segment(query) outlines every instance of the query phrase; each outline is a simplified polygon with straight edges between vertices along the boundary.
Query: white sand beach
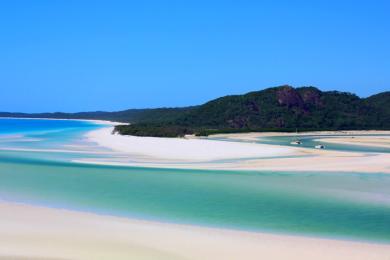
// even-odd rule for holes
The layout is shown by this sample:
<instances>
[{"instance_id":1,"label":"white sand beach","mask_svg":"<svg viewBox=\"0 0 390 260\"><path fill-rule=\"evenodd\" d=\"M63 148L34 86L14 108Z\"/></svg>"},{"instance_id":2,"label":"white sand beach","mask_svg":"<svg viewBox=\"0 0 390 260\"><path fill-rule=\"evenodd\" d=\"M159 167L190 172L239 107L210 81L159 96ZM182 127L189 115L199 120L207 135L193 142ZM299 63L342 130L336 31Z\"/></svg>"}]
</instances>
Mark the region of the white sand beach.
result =
<instances>
[{"instance_id":1,"label":"white sand beach","mask_svg":"<svg viewBox=\"0 0 390 260\"><path fill-rule=\"evenodd\" d=\"M0 201L0 259L8 259L24 260L28 259L77 260L115 260L128 259L145 260L149 259L168 260L200 260L215 259L234 260L238 259L253 260L261 259L332 260L390 260L390 244L384 244L309 237L252 232L148 221L109 216ZM98 148L95 152L100 155L106 154L102 160L92 158L78 160L85 163L119 164L140 166L242 170L328 171L332 172L349 171L390 173L390 154L381 153L368 155L363 153L357 153L320 150L253 143L262 133L239 134L219 136L233 141L218 141L205 138L149 138L113 135L111 126L88 132L87 140L110 150L102 152ZM68 147L82 151L83 146ZM52 150L52 152L63 152L68 150ZM247 142L237 142L233 140L242 140Z\"/></svg>"},{"instance_id":2,"label":"white sand beach","mask_svg":"<svg viewBox=\"0 0 390 260\"><path fill-rule=\"evenodd\" d=\"M246 170L304 171L343 171L375 172L390 173L390 153L377 153L368 155L365 153L310 149L299 147L292 147L254 143L257 138L274 135L292 135L284 133L260 133L226 134L212 137L221 137L233 141L217 141L204 138L193 138L189 139L179 138L160 138L125 136L112 134L113 127L108 127L87 133L88 140L104 147L108 148L121 154L121 158L114 160L109 158L101 159L80 159L76 162L102 164L159 167L213 169ZM306 133L302 135L328 135L341 134L349 135L381 133L390 135L389 131L346 131L342 132L320 132ZM359 140L360 136L354 139Z\"/></svg>"},{"instance_id":3,"label":"white sand beach","mask_svg":"<svg viewBox=\"0 0 390 260\"><path fill-rule=\"evenodd\" d=\"M130 155L134 158L140 157L158 160L171 161L189 161L193 162L200 161L206 161L253 157L266 157L286 155L290 155L294 154L294 149L280 146L261 145L246 143L217 141L213 140L189 138L191 139L181 138L165 138L147 137L125 136L116 134L112 134L113 127L109 127L89 132L87 136L88 139L102 146L110 148L116 151L122 152Z\"/></svg>"},{"instance_id":4,"label":"white sand beach","mask_svg":"<svg viewBox=\"0 0 390 260\"><path fill-rule=\"evenodd\" d=\"M187 259L200 260L214 259L235 260L240 259L251 260L266 259L281 260L289 259L310 260L314 259L321 260L388 260L390 255L390 245L345 241L284 235L278 235L182 225L128 219L57 209L4 202L0 202L0 259L7 259L96 260L112 260L129 259L144 260L148 259L169 260Z\"/></svg>"}]
</instances>

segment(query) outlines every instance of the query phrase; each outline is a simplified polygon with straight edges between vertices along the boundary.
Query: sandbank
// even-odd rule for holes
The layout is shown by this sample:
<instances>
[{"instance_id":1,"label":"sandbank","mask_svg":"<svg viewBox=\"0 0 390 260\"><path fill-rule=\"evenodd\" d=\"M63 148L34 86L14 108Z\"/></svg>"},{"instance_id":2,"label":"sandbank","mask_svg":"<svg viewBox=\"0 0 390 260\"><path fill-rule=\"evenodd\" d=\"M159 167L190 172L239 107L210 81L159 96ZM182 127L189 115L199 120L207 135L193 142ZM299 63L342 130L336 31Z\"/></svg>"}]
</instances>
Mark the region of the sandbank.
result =
<instances>
[{"instance_id":1,"label":"sandbank","mask_svg":"<svg viewBox=\"0 0 390 260\"><path fill-rule=\"evenodd\" d=\"M255 133L229 134L214 136L212 138L218 137L232 140L232 142L212 140L205 138L160 138L125 136L112 133L113 128L108 127L89 132L87 136L88 140L102 146L110 149L122 155L118 158L80 158L75 162L99 164L136 166L182 168L213 169L238 170L305 171L344 172L390 173L390 153L375 153L369 154L365 153L310 149L301 147L293 147L255 143L253 141L260 137L273 135L276 133ZM388 131L350 131L341 133L354 134L367 134L378 133L390 135ZM325 132L324 135L333 135L337 132ZM317 136L321 132L315 132ZM304 133L310 135L314 133ZM278 133L282 135L288 134Z\"/></svg>"},{"instance_id":2,"label":"sandbank","mask_svg":"<svg viewBox=\"0 0 390 260\"><path fill-rule=\"evenodd\" d=\"M131 259L144 260L148 259L171 260L181 259L194 260L220 259L231 260L242 259L251 260L264 259L335 260L339 259L360 260L388 260L390 255L390 245L315 238L301 236L281 235L220 229L145 221L98 215L73 211L4 202L0 202L0 259L21 259L104 260Z\"/></svg>"}]
</instances>

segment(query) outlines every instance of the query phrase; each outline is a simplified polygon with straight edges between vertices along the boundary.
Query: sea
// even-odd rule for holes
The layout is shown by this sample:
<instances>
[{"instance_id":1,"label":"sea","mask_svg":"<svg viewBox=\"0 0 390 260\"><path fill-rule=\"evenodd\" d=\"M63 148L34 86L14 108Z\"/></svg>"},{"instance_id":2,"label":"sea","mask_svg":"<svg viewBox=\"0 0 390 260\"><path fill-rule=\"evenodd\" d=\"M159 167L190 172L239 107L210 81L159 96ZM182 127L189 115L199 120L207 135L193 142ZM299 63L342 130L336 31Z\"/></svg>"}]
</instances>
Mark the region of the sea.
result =
<instances>
[{"instance_id":1,"label":"sea","mask_svg":"<svg viewBox=\"0 0 390 260\"><path fill-rule=\"evenodd\" d=\"M108 150L88 141L85 137L86 133L108 125L91 121L71 120L13 119L0 119L0 200L4 201L87 212L98 214L163 222L271 233L386 243L390 243L390 175L382 173L338 172L327 173L319 172L239 171L219 170L175 169L144 167L116 166L76 163L77 159L112 156ZM307 164L311 163L308 157Z\"/></svg>"}]
</instances>

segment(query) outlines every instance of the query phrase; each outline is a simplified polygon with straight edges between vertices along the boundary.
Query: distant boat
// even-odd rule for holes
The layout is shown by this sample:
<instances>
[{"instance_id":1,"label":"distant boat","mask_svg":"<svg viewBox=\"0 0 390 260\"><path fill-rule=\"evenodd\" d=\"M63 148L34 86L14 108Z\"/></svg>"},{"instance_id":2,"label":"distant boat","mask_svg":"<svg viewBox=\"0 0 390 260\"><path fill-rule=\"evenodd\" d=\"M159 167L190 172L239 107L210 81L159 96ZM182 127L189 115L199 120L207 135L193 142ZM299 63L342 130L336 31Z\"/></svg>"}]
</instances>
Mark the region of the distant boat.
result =
<instances>
[{"instance_id":1,"label":"distant boat","mask_svg":"<svg viewBox=\"0 0 390 260\"><path fill-rule=\"evenodd\" d=\"M293 145L299 145L303 143L297 138L298 132L297 128L296 131L296 135L294 140L289 143Z\"/></svg>"},{"instance_id":2,"label":"distant boat","mask_svg":"<svg viewBox=\"0 0 390 260\"><path fill-rule=\"evenodd\" d=\"M290 144L295 145L300 145L301 143L301 141L299 140L294 140L290 142Z\"/></svg>"},{"instance_id":3,"label":"distant boat","mask_svg":"<svg viewBox=\"0 0 390 260\"><path fill-rule=\"evenodd\" d=\"M315 145L315 148L318 149L323 149L326 147L324 145L320 144L319 145Z\"/></svg>"}]
</instances>

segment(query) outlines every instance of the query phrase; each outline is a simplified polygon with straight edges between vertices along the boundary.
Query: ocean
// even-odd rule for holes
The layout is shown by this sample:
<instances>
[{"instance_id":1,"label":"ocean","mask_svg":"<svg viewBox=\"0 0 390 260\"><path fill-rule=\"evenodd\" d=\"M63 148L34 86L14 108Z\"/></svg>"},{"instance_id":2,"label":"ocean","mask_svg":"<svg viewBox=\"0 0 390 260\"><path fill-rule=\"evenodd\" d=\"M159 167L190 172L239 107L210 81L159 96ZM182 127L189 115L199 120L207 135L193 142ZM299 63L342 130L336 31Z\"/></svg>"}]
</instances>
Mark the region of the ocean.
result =
<instances>
[{"instance_id":1,"label":"ocean","mask_svg":"<svg viewBox=\"0 0 390 260\"><path fill-rule=\"evenodd\" d=\"M348 173L241 171L204 170L188 169L165 169L142 167L109 166L75 163L74 159L97 155L92 153L99 148L85 140L84 134L105 125L85 121L59 120L0 119L0 200L89 212L100 214L168 222L264 232L380 242L386 243L390 242L390 175L379 173Z\"/></svg>"}]
</instances>

